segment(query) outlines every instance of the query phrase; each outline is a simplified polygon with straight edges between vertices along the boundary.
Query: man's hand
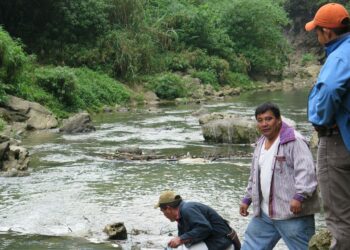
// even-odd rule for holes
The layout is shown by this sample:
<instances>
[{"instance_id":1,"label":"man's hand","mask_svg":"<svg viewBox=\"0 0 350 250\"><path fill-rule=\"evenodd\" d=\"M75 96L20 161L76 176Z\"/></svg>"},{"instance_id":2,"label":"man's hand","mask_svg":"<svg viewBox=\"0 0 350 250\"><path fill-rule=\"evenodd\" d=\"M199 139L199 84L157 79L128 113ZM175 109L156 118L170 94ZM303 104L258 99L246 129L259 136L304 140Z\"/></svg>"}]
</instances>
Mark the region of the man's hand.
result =
<instances>
[{"instance_id":1,"label":"man's hand","mask_svg":"<svg viewBox=\"0 0 350 250\"><path fill-rule=\"evenodd\" d=\"M248 208L250 206L244 203L241 203L240 206L240 215L244 216L245 217L249 215Z\"/></svg>"},{"instance_id":2,"label":"man's hand","mask_svg":"<svg viewBox=\"0 0 350 250\"><path fill-rule=\"evenodd\" d=\"M168 242L168 246L172 248L176 248L182 244L183 244L180 238L181 237L175 237Z\"/></svg>"},{"instance_id":3,"label":"man's hand","mask_svg":"<svg viewBox=\"0 0 350 250\"><path fill-rule=\"evenodd\" d=\"M290 202L290 210L293 214L297 214L301 212L302 210L302 203L300 201L293 199Z\"/></svg>"}]
</instances>

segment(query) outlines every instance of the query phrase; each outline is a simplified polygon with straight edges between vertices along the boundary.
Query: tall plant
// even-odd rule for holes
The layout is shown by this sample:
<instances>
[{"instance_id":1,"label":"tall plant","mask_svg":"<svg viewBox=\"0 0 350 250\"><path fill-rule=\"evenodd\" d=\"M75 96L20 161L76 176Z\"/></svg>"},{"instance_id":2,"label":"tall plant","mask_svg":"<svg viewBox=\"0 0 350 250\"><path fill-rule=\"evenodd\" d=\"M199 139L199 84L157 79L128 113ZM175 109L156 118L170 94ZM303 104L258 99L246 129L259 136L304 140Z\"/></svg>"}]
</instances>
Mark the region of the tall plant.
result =
<instances>
[{"instance_id":1,"label":"tall plant","mask_svg":"<svg viewBox=\"0 0 350 250\"><path fill-rule=\"evenodd\" d=\"M0 97L4 94L5 90L12 91L15 87L17 80L23 69L24 64L28 61L28 59L22 48L22 46L20 42L12 39L7 32L3 30L0 25L0 85L1 83L0 92Z\"/></svg>"},{"instance_id":2,"label":"tall plant","mask_svg":"<svg viewBox=\"0 0 350 250\"><path fill-rule=\"evenodd\" d=\"M281 5L275 3L271 0L235 0L227 9L223 18L228 34L235 45L235 53L244 55L250 64L250 73L258 73L269 74L282 71L283 67L287 63L289 47L287 42L283 35L282 30L283 26L287 25L289 20L286 13Z\"/></svg>"}]
</instances>

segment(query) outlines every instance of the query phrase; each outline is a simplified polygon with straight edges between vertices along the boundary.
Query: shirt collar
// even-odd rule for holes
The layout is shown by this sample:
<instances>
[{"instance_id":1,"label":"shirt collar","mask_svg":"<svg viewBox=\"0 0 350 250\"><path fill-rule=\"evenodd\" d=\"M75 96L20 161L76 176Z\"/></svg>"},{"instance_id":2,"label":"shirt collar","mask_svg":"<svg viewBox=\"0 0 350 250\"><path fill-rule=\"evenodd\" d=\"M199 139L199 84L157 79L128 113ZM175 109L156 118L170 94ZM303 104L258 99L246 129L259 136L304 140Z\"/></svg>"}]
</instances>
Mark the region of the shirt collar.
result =
<instances>
[{"instance_id":1,"label":"shirt collar","mask_svg":"<svg viewBox=\"0 0 350 250\"><path fill-rule=\"evenodd\" d=\"M179 222L181 218L181 212L180 211L183 205L184 201L181 201L181 202L178 207L178 212L176 217L176 221Z\"/></svg>"},{"instance_id":2,"label":"shirt collar","mask_svg":"<svg viewBox=\"0 0 350 250\"><path fill-rule=\"evenodd\" d=\"M346 40L350 38L350 32L346 32L348 33L343 34L334 40L331 41L325 45L326 56L329 56L334 50L338 48L338 46L344 42Z\"/></svg>"}]
</instances>

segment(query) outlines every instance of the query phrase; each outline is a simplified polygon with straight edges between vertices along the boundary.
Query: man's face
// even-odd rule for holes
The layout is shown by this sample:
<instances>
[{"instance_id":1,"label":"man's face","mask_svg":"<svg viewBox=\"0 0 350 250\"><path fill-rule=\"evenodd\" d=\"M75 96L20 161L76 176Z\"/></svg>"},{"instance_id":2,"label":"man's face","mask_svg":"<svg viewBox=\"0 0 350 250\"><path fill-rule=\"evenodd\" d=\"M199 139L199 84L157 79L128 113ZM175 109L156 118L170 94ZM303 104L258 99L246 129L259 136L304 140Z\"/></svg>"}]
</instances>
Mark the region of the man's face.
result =
<instances>
[{"instance_id":1,"label":"man's face","mask_svg":"<svg viewBox=\"0 0 350 250\"><path fill-rule=\"evenodd\" d=\"M330 29L326 28L316 27L316 31L318 40L321 45L324 45L337 38L338 36Z\"/></svg>"},{"instance_id":2,"label":"man's face","mask_svg":"<svg viewBox=\"0 0 350 250\"><path fill-rule=\"evenodd\" d=\"M169 206L167 206L165 207L160 209L163 213L166 218L167 218L172 222L176 220L177 215L176 211L174 211L175 209Z\"/></svg>"},{"instance_id":3,"label":"man's face","mask_svg":"<svg viewBox=\"0 0 350 250\"><path fill-rule=\"evenodd\" d=\"M280 130L281 124L281 119L277 119L273 113L273 112L269 110L264 113L257 115L256 119L257 121L257 127L261 134L265 136L266 138L270 140L275 139L278 135Z\"/></svg>"},{"instance_id":4,"label":"man's face","mask_svg":"<svg viewBox=\"0 0 350 250\"><path fill-rule=\"evenodd\" d=\"M328 39L325 32L321 29L323 28L316 28L317 37L319 42L321 45L325 45L328 41Z\"/></svg>"}]
</instances>

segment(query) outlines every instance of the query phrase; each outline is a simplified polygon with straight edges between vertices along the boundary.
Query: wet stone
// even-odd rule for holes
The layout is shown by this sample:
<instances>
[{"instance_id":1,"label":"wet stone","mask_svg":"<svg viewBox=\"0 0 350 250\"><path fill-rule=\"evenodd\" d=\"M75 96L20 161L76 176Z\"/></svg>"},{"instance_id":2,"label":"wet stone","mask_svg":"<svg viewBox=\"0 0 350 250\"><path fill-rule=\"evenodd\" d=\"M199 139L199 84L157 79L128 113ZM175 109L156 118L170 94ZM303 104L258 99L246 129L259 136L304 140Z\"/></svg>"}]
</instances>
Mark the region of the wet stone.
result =
<instances>
[{"instance_id":1,"label":"wet stone","mask_svg":"<svg viewBox=\"0 0 350 250\"><path fill-rule=\"evenodd\" d=\"M127 231L125 226L123 222L119 222L115 223L106 225L103 231L104 232L107 234L110 240L126 240L127 238Z\"/></svg>"}]
</instances>

